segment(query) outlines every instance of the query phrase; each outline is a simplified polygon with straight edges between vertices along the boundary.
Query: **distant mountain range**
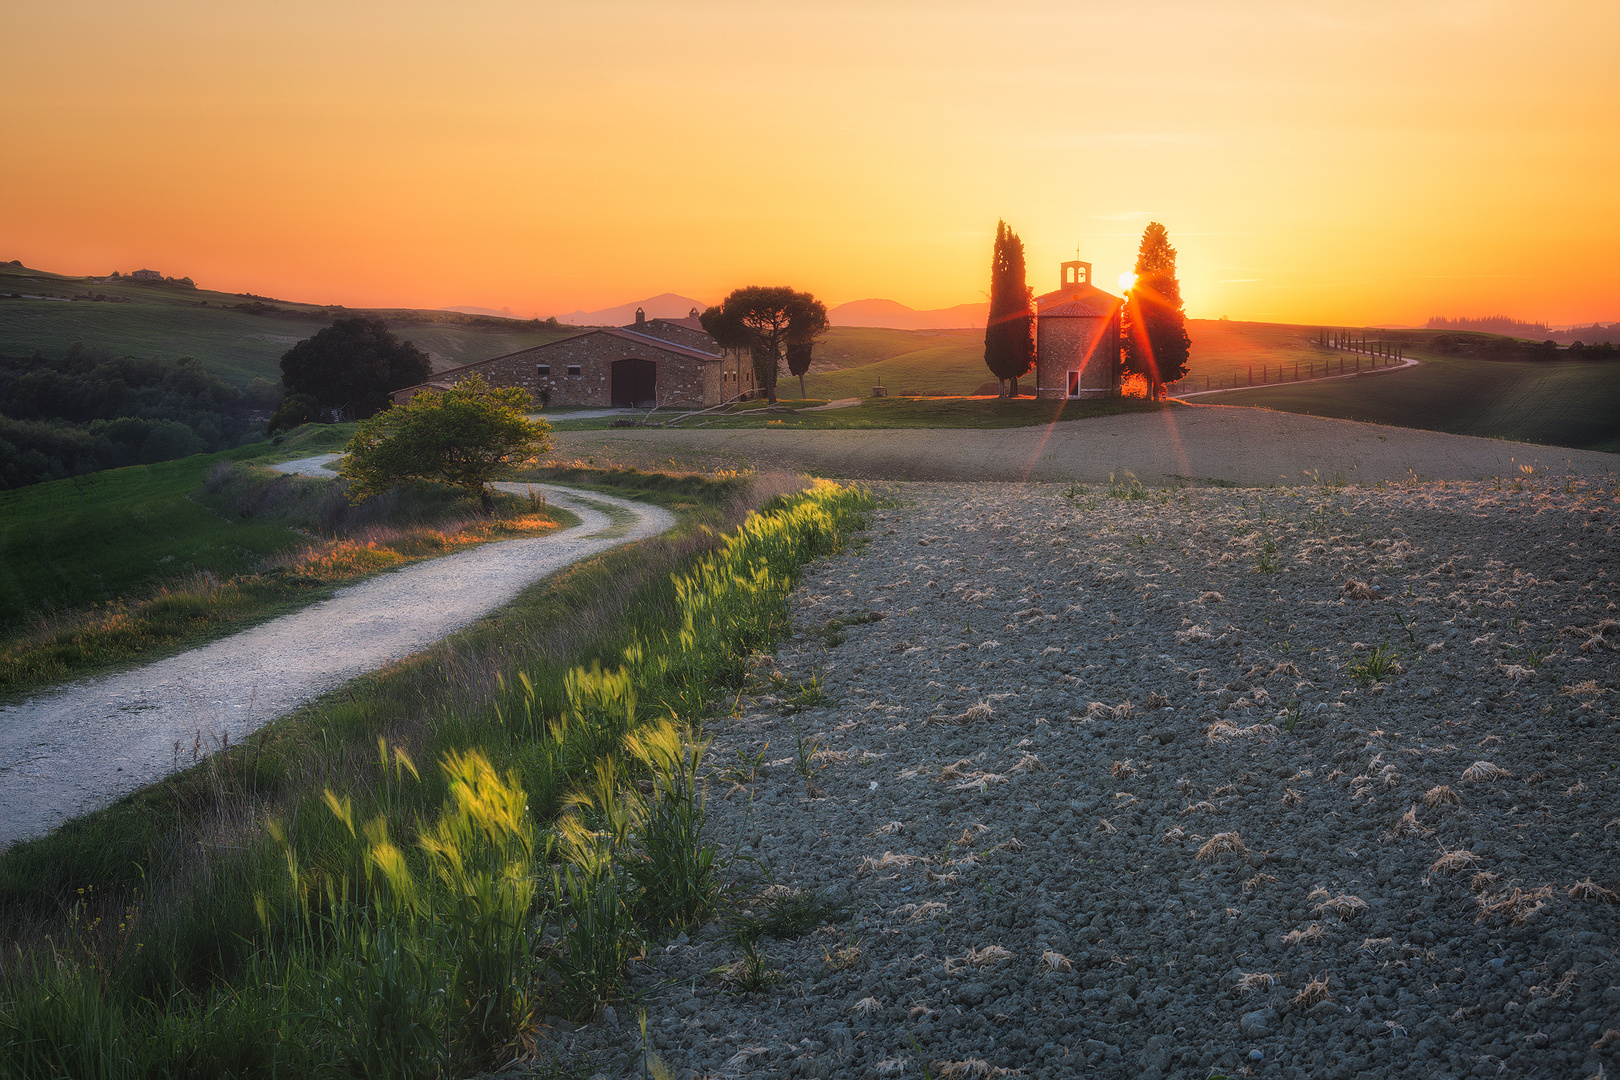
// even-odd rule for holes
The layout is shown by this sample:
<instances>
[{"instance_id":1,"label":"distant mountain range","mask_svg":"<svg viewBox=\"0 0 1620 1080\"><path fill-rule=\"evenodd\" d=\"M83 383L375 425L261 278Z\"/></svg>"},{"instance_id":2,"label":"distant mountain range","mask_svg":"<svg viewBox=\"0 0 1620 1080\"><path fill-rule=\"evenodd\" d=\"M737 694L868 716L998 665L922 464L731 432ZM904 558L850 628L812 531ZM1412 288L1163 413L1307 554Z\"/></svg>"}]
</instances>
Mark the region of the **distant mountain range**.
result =
<instances>
[{"instance_id":1,"label":"distant mountain range","mask_svg":"<svg viewBox=\"0 0 1620 1080\"><path fill-rule=\"evenodd\" d=\"M841 304L829 309L829 322L835 326L873 327L911 330L973 328L985 327L988 303L964 304L942 309L918 310L892 300L873 298ZM561 323L578 326L620 326L632 323L637 307L643 309L647 318L679 318L687 316L692 309L703 310L709 305L703 301L678 294L667 293L595 311L576 311L556 316ZM448 309L480 314L507 314L490 310L463 307Z\"/></svg>"},{"instance_id":2,"label":"distant mountain range","mask_svg":"<svg viewBox=\"0 0 1620 1080\"><path fill-rule=\"evenodd\" d=\"M829 310L829 320L832 325L888 328L912 330L933 329L982 328L986 325L988 302L963 304L941 309L918 310L892 300L873 298L841 304Z\"/></svg>"},{"instance_id":3,"label":"distant mountain range","mask_svg":"<svg viewBox=\"0 0 1620 1080\"><path fill-rule=\"evenodd\" d=\"M634 322L636 308L643 309L647 318L686 318L694 307L700 312L710 305L702 301L672 293L666 293L649 298L595 311L576 311L556 316L561 323L577 326L622 326Z\"/></svg>"}]
</instances>

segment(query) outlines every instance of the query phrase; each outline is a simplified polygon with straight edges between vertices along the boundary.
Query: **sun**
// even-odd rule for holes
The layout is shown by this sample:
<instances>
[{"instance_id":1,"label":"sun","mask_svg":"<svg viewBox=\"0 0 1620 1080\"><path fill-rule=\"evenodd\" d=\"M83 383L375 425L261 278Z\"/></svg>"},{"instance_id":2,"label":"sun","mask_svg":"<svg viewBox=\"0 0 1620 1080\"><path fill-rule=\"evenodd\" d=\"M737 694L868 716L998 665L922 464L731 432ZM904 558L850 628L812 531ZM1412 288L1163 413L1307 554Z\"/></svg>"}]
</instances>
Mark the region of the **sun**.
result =
<instances>
[{"instance_id":1,"label":"sun","mask_svg":"<svg viewBox=\"0 0 1620 1080\"><path fill-rule=\"evenodd\" d=\"M1137 274L1127 271L1119 275L1118 280L1118 284L1122 292L1128 292L1134 286Z\"/></svg>"}]
</instances>

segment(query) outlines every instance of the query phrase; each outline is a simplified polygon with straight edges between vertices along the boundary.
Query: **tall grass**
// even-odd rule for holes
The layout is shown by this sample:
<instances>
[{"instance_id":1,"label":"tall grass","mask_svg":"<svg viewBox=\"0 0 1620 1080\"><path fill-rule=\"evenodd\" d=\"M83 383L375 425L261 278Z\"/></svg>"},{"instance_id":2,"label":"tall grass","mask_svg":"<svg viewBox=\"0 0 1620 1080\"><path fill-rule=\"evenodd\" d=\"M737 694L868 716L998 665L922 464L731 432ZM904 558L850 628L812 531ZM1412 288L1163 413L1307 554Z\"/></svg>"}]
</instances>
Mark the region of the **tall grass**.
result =
<instances>
[{"instance_id":1,"label":"tall grass","mask_svg":"<svg viewBox=\"0 0 1620 1080\"><path fill-rule=\"evenodd\" d=\"M622 994L625 962L651 941L710 916L721 867L704 831L702 725L713 704L742 677L745 656L787 630L787 598L805 561L836 551L870 504L864 493L827 484L773 500L724 537L698 528L582 567L544 618L511 621L498 639L461 641L424 668L405 671L194 770L192 774L82 827L86 832L32 844L0 861L0 888L13 941L0 961L0 1075L433 1075L473 1072L537 1053L535 1017L551 1013L583 1019ZM60 945L73 923L57 907L84 869L98 867L115 881L78 921L139 909L118 930ZM585 634L541 650L522 638L541 624ZM624 592L601 591L608 573L623 574ZM411 719L406 702L433 702Z\"/></svg>"}]
</instances>

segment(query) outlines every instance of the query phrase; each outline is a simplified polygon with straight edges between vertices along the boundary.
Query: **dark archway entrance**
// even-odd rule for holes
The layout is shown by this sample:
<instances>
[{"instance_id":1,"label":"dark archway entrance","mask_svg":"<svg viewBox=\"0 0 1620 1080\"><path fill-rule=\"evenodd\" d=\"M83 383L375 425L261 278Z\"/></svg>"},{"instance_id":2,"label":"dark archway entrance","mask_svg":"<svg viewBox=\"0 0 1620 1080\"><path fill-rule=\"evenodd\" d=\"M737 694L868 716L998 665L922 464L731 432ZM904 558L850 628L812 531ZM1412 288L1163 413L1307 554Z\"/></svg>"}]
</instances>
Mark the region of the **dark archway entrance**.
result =
<instances>
[{"instance_id":1,"label":"dark archway entrance","mask_svg":"<svg viewBox=\"0 0 1620 1080\"><path fill-rule=\"evenodd\" d=\"M625 359L611 363L611 404L616 407L651 408L657 404L656 381L657 365L651 361L640 359Z\"/></svg>"}]
</instances>

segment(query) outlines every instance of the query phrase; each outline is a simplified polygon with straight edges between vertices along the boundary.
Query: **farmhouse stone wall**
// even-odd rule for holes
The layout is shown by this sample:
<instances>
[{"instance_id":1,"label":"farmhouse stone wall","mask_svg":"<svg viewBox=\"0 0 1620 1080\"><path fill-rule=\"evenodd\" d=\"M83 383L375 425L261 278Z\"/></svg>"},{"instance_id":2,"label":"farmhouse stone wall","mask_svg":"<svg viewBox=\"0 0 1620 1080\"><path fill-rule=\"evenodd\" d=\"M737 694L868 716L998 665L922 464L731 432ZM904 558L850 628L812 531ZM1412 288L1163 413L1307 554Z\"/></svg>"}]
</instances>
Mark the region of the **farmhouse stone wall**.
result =
<instances>
[{"instance_id":1,"label":"farmhouse stone wall","mask_svg":"<svg viewBox=\"0 0 1620 1080\"><path fill-rule=\"evenodd\" d=\"M519 387L530 392L538 406L543 400L553 407L607 407L611 405L613 362L635 358L655 363L657 400L661 406L696 407L720 403L722 389L721 358L703 357L682 350L667 348L652 340L633 340L628 334L594 331L435 374L430 382L396 391L395 403L403 403L419 392L436 392L475 373L494 386Z\"/></svg>"}]
</instances>

